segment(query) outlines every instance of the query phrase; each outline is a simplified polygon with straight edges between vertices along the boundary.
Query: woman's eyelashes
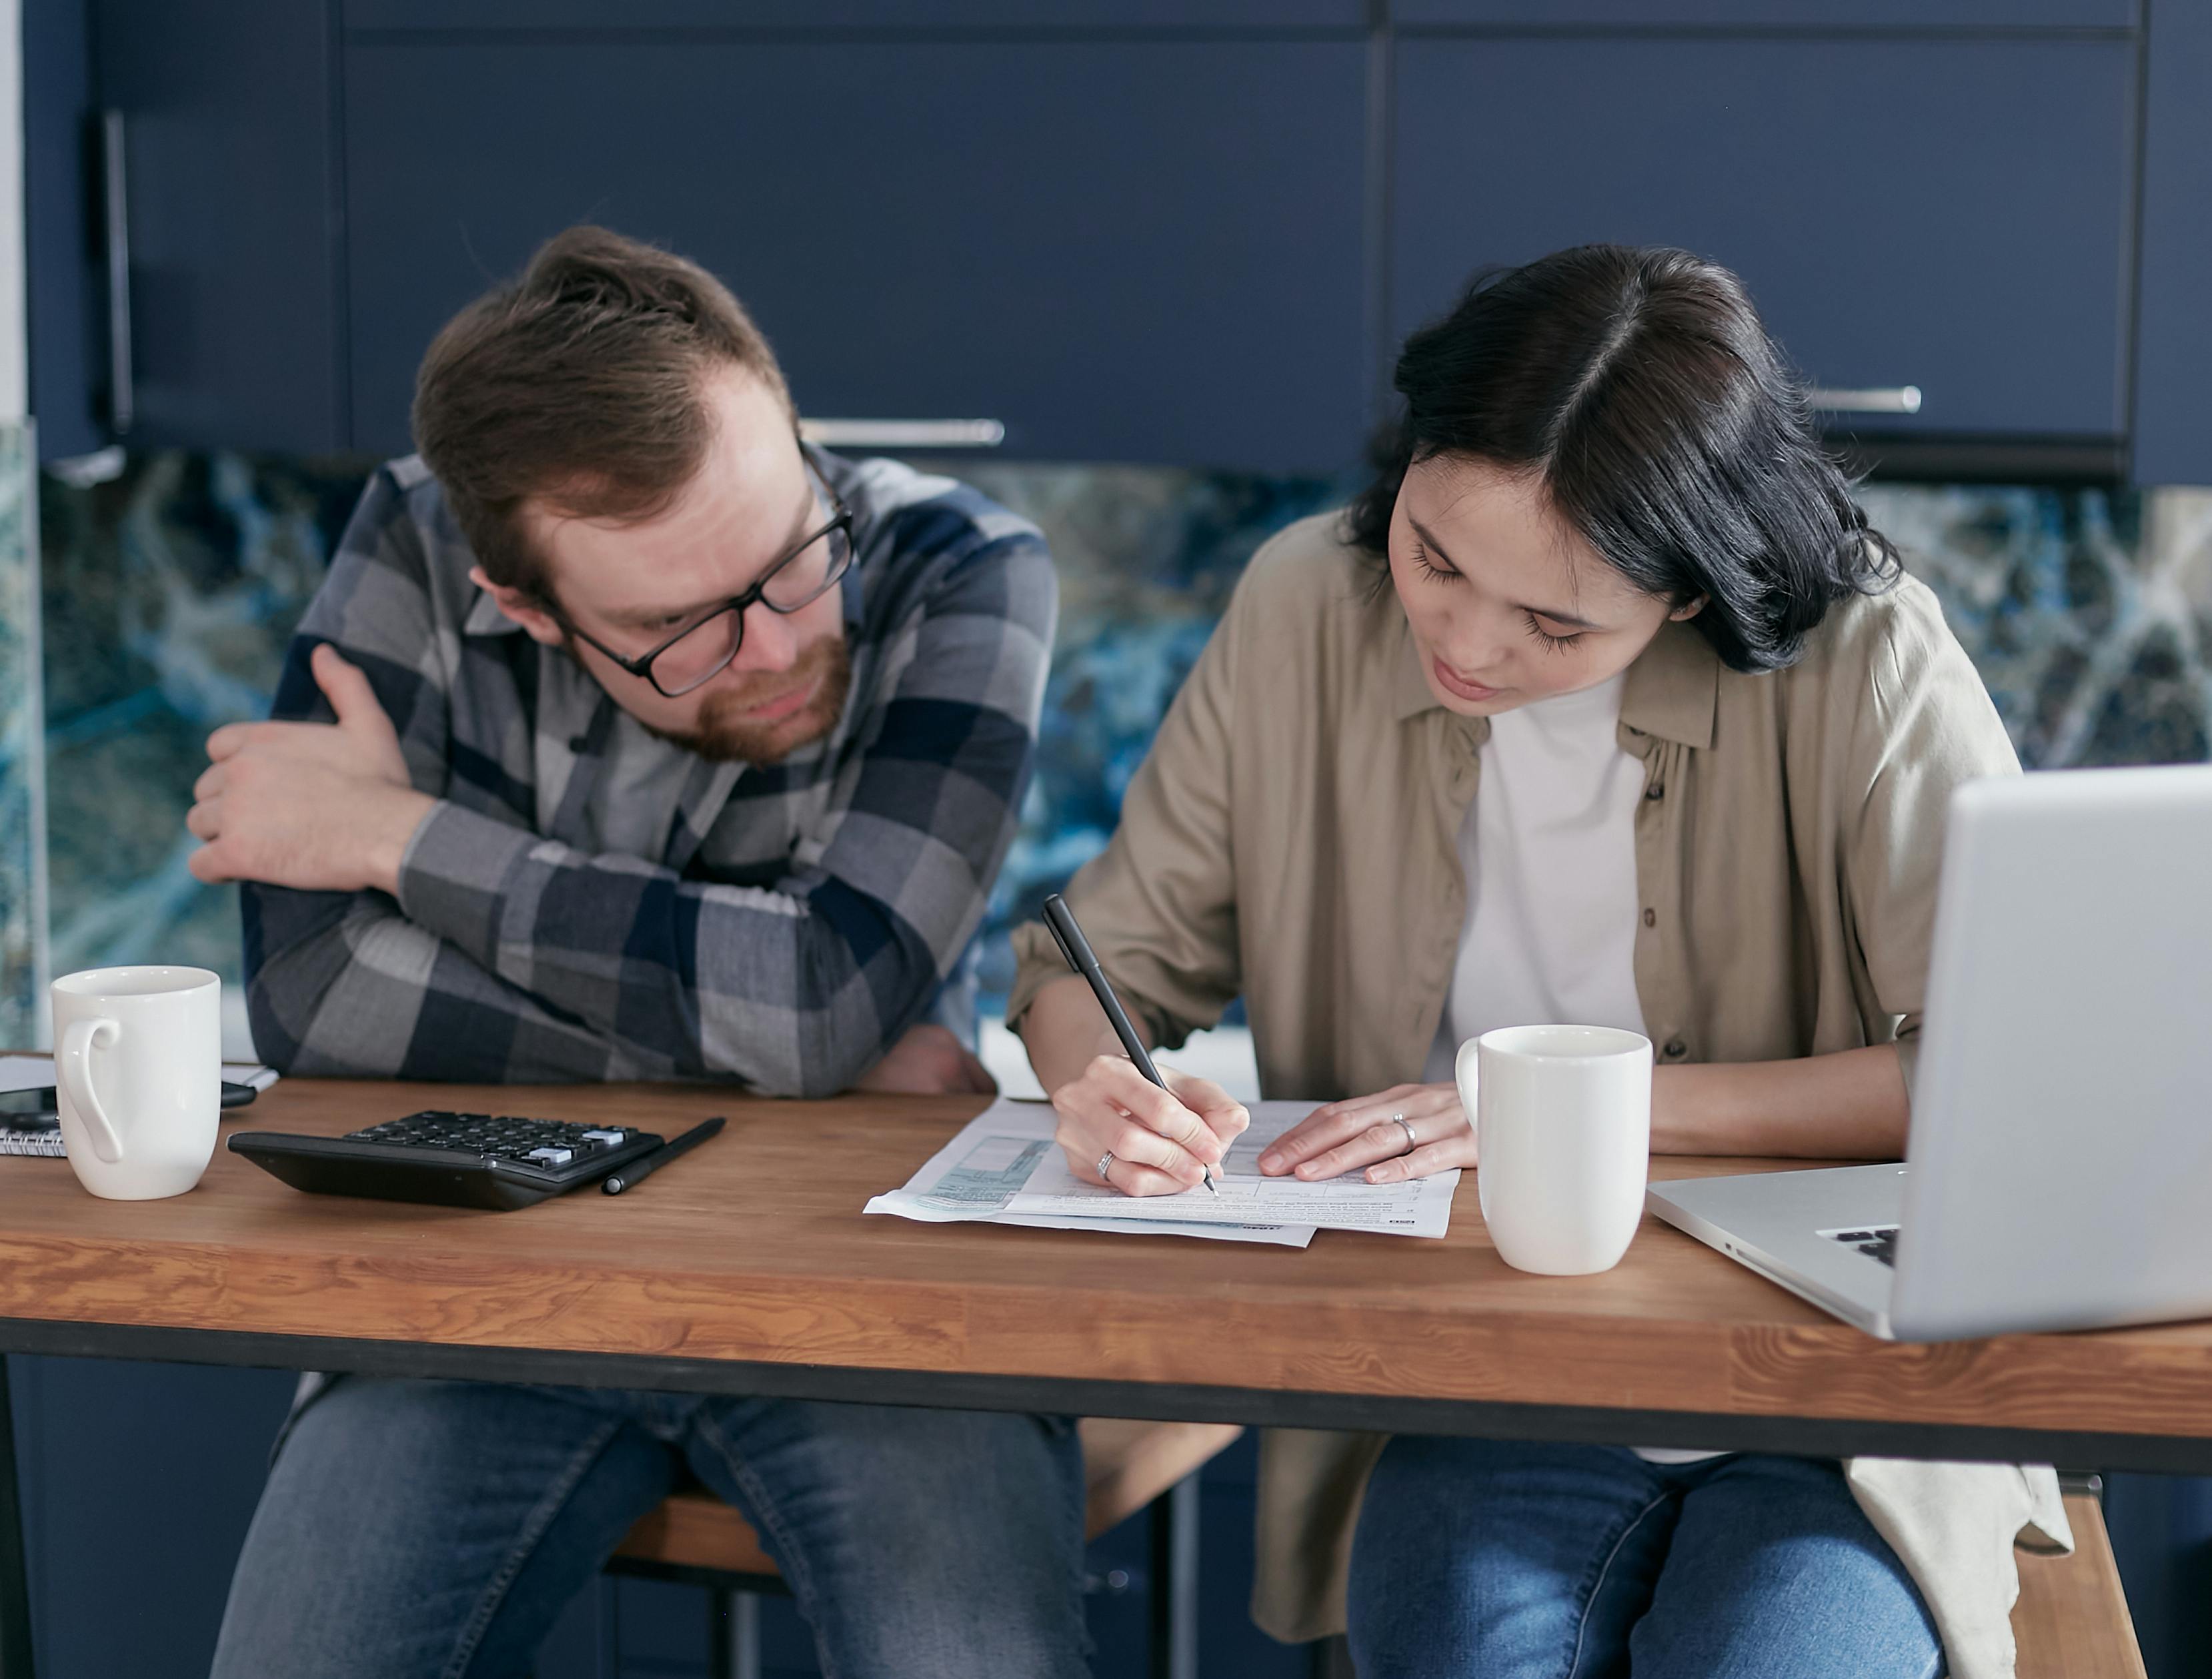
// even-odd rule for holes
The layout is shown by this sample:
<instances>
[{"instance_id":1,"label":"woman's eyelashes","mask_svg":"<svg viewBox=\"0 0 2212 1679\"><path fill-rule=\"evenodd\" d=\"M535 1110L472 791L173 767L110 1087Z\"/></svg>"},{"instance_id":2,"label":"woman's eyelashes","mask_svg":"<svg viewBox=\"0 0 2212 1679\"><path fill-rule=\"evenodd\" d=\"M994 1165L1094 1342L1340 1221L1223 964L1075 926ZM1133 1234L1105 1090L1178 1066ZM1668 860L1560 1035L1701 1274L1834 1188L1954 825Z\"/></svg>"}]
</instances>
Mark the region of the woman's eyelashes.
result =
<instances>
[{"instance_id":1,"label":"woman's eyelashes","mask_svg":"<svg viewBox=\"0 0 2212 1679\"><path fill-rule=\"evenodd\" d=\"M1462 574L1449 567L1440 567L1432 563L1425 547L1416 543L1412 551L1412 557L1422 576L1428 581L1449 582L1462 581Z\"/></svg>"},{"instance_id":2,"label":"woman's eyelashes","mask_svg":"<svg viewBox=\"0 0 2212 1679\"><path fill-rule=\"evenodd\" d=\"M1564 652L1571 650L1582 641L1586 631L1577 631L1560 636L1546 631L1534 613L1523 612L1524 627L1527 633L1547 652ZM1411 558L1425 580L1440 582L1455 582L1463 581L1463 574L1453 568L1435 564L1423 544L1415 543L1411 549Z\"/></svg>"},{"instance_id":3,"label":"woman's eyelashes","mask_svg":"<svg viewBox=\"0 0 2212 1679\"><path fill-rule=\"evenodd\" d=\"M1526 631L1547 652L1566 652L1579 643L1586 632L1579 631L1563 636L1555 636L1545 630L1534 614L1524 614Z\"/></svg>"}]
</instances>

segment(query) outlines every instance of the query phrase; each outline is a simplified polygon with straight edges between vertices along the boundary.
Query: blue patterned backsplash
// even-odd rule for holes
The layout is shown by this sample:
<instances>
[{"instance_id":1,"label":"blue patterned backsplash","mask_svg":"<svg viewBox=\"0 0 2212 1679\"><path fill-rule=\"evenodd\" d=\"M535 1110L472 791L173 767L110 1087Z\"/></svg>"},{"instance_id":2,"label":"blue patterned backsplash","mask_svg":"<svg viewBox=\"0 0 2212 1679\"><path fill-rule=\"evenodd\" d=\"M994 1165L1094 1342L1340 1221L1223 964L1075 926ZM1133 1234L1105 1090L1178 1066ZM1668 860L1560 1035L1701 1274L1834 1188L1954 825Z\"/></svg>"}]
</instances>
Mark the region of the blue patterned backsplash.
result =
<instances>
[{"instance_id":1,"label":"blue patterned backsplash","mask_svg":"<svg viewBox=\"0 0 2212 1679\"><path fill-rule=\"evenodd\" d=\"M30 433L22 426L0 426L0 1048L43 1042L45 861L42 842L43 733L40 697L39 572L33 549Z\"/></svg>"},{"instance_id":2,"label":"blue patterned backsplash","mask_svg":"<svg viewBox=\"0 0 2212 1679\"><path fill-rule=\"evenodd\" d=\"M314 588L370 463L165 453L133 458L119 479L86 490L41 480L53 970L153 958L209 965L235 980L240 956L234 891L199 887L184 867L191 845L180 824L210 729L264 710L285 642ZM2200 760L2212 754L2212 491L1866 485L1863 502L1936 590L2030 766ZM1343 484L1160 469L975 463L963 475L1046 529L1062 576L1062 614L1039 770L994 901L982 964L987 991L1002 994L1011 972L1004 934L1105 842L1129 777L1253 551L1274 529L1342 499ZM16 750L0 769L0 879L9 940L28 925L17 877L24 757ZM7 532L21 522L0 504L0 723L22 657L9 649Z\"/></svg>"}]
</instances>

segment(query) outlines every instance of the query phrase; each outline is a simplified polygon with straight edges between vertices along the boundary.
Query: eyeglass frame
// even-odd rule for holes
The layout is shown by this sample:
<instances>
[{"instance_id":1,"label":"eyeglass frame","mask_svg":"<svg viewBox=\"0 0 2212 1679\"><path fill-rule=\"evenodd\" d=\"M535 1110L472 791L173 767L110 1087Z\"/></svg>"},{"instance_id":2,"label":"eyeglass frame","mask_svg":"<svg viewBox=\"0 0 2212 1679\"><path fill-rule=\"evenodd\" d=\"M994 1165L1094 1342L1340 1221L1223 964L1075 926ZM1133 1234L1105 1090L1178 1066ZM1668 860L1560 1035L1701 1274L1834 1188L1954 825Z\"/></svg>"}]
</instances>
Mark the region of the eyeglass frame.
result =
<instances>
[{"instance_id":1,"label":"eyeglass frame","mask_svg":"<svg viewBox=\"0 0 2212 1679\"><path fill-rule=\"evenodd\" d=\"M570 632L629 674L646 681L664 697L677 699L697 690L728 668L743 648L744 613L757 603L781 616L790 616L813 604L842 581L857 561L852 510L813 462L811 453L802 441L800 448L805 469L826 494L834 511L830 520L773 563L746 591L721 603L641 655L625 655L611 648L574 623L556 600L549 600L551 614ZM738 631L726 657L715 667L672 694L653 676L653 663L678 642L730 611L738 615ZM787 608L766 599L766 587L811 547L842 530L848 547L846 563L805 600Z\"/></svg>"}]
</instances>

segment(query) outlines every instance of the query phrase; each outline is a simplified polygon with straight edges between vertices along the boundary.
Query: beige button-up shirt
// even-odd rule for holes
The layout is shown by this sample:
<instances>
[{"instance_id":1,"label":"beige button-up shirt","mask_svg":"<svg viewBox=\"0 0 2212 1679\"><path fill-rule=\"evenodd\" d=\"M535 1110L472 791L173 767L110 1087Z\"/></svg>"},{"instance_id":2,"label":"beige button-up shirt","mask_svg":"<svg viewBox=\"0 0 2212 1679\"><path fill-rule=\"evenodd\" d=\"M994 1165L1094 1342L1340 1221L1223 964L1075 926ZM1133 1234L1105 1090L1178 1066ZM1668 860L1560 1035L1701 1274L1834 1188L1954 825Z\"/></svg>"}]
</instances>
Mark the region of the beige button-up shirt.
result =
<instances>
[{"instance_id":1,"label":"beige button-up shirt","mask_svg":"<svg viewBox=\"0 0 2212 1679\"><path fill-rule=\"evenodd\" d=\"M1288 527L1256 556L1128 791L1116 836L1066 891L1107 974L1159 1047L1171 1049L1243 995L1265 1096L1322 1101L1419 1080L1446 1002L1467 902L1455 843L1476 786L1487 721L1450 713L1431 695L1397 596L1323 514ZM1621 703L1620 742L1646 765L1634 832L1640 910L1633 962L1638 994L1660 1064L1790 1059L1893 1041L1911 1074L1948 795L1962 780L2019 771L2008 739L1981 683L1925 587L1908 578L1885 593L1839 603L1789 670L1753 676L1728 670L1692 624L1669 623L1628 671ZM1860 1460L1847 1466L1855 1493L1911 1570L1934 1611L1956 1679L1993 1679L2012 1673L2013 1542L2068 1542L2055 1481L2047 1469ZM1382 1437L1276 1432L1265 1444L1255 1615L1278 1637L1309 1639L1340 1628L1352 1520ZM1012 1020L1065 966L1043 928L1018 928Z\"/></svg>"}]
</instances>

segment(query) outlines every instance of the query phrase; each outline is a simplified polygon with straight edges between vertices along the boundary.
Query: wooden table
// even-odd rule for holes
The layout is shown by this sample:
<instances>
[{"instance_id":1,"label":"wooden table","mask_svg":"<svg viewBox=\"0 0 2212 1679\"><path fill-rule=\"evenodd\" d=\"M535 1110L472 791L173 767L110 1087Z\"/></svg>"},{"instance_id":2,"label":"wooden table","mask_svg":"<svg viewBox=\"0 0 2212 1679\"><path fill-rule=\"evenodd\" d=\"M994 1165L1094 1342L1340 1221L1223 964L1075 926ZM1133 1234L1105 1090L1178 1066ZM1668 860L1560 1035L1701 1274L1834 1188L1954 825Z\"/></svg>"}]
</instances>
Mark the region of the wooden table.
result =
<instances>
[{"instance_id":1,"label":"wooden table","mask_svg":"<svg viewBox=\"0 0 2212 1679\"><path fill-rule=\"evenodd\" d=\"M1801 1452L1973 1457L2183 1473L2212 1473L2212 1323L1918 1346L1878 1342L1649 1218L1622 1265L1598 1277L1554 1280L1512 1271L1494 1253L1467 1184L1443 1242L1323 1231L1307 1249L908 1221L861 1214L869 1195L898 1186L981 1106L977 1098L851 1098L801 1105L663 1086L501 1089L286 1080L226 1126L337 1134L426 1106L626 1122L671 1134L713 1111L730 1114L726 1132L624 1197L585 1193L506 1214L301 1195L221 1148L199 1189L172 1200L124 1204L88 1196L62 1161L0 1159L0 1350L1207 1420ZM10 1452L0 1457L0 1627L22 1622L19 1580ZM1656 1177L1737 1171L1789 1163L1659 1158Z\"/></svg>"},{"instance_id":2,"label":"wooden table","mask_svg":"<svg viewBox=\"0 0 2212 1679\"><path fill-rule=\"evenodd\" d=\"M60 1162L0 1159L0 1347L25 1352L1027 1408L1114 1415L1797 1451L1995 1457L2186 1473L2212 1473L2212 1323L1916 1346L1877 1342L1650 1219L1620 1268L1595 1278L1540 1278L1498 1261L1466 1184L1443 1242L1323 1231L1308 1250L910 1221L861 1214L869 1195L899 1185L981 1105L977 1098L850 1098L816 1104L755 1102L665 1086L512 1090L286 1080L226 1126L336 1134L427 1105L629 1122L671 1134L712 1111L729 1113L727 1130L625 1198L583 1193L508 1214L301 1195L222 1148L198 1190L165 1201L96 1201ZM1660 1157L1654 1175L1710 1174L1786 1163Z\"/></svg>"}]
</instances>

